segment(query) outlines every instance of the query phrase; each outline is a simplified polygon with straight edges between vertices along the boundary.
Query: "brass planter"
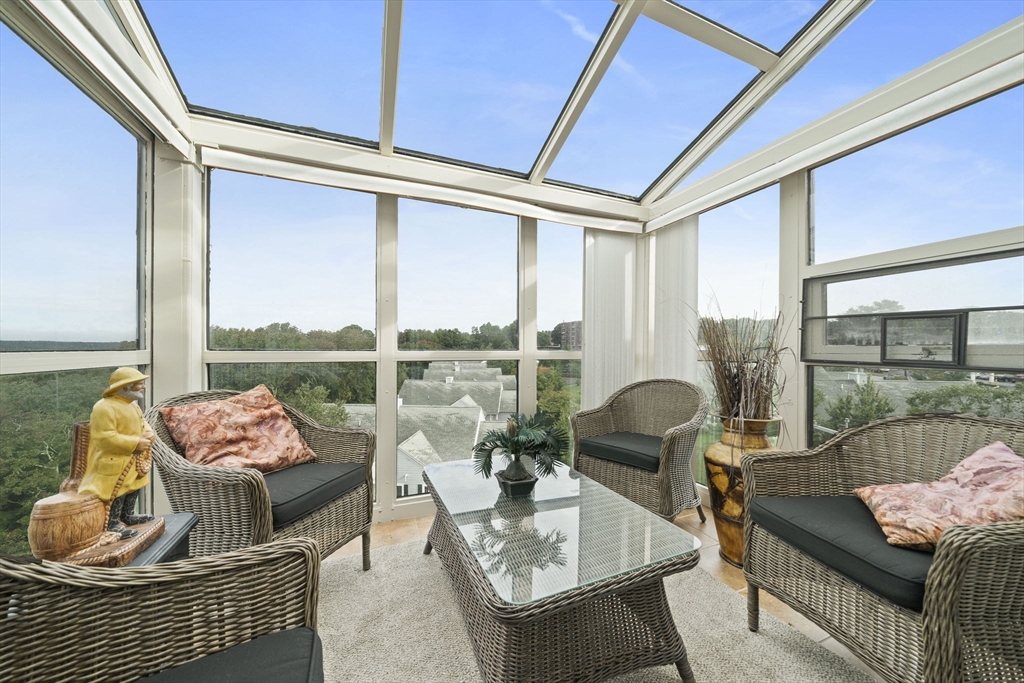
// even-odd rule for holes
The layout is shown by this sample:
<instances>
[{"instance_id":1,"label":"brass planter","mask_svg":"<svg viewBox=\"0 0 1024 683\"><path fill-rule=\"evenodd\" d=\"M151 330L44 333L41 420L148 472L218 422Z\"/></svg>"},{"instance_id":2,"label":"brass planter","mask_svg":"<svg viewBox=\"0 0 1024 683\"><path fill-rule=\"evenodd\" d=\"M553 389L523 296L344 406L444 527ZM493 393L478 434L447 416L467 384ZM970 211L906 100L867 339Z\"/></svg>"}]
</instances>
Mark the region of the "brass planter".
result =
<instances>
[{"instance_id":1,"label":"brass planter","mask_svg":"<svg viewBox=\"0 0 1024 683\"><path fill-rule=\"evenodd\" d=\"M780 418L762 420L746 419L742 421L735 419L723 419L723 433L720 440L709 445L704 453L708 489L719 542L719 555L730 564L742 568L744 555L743 540L743 530L745 515L743 479L740 466L742 453L777 450L769 441L766 432L771 423L780 421Z\"/></svg>"}]
</instances>

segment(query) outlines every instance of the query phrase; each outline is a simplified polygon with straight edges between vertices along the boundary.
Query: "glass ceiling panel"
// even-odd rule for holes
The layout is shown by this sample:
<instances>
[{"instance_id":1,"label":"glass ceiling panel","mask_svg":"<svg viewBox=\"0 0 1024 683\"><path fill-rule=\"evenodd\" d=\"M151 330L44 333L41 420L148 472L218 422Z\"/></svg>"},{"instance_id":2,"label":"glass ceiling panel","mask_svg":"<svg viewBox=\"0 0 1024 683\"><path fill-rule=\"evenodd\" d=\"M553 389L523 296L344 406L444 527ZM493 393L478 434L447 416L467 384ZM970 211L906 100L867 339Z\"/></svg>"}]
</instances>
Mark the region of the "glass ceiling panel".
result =
<instances>
[{"instance_id":1,"label":"glass ceiling panel","mask_svg":"<svg viewBox=\"0 0 1024 683\"><path fill-rule=\"evenodd\" d=\"M747 84L758 73L757 69L645 17L640 16L556 159L549 174L549 178L638 196Z\"/></svg>"},{"instance_id":2,"label":"glass ceiling panel","mask_svg":"<svg viewBox=\"0 0 1024 683\"><path fill-rule=\"evenodd\" d=\"M405 148L528 173L615 7L613 2L560 2L528 3L519 1L457 2L421 0L404 4L396 118L395 145Z\"/></svg>"},{"instance_id":3,"label":"glass ceiling panel","mask_svg":"<svg viewBox=\"0 0 1024 683\"><path fill-rule=\"evenodd\" d=\"M678 186L688 184L708 175L772 142L941 56L1019 16L1023 4L1018 0L946 0L942 2L889 1L873 3L844 31Z\"/></svg>"},{"instance_id":4,"label":"glass ceiling panel","mask_svg":"<svg viewBox=\"0 0 1024 683\"><path fill-rule=\"evenodd\" d=\"M383 17L383 0L349 0L343 3L302 0L141 0L145 13L190 104L373 140L379 139L380 70Z\"/></svg>"},{"instance_id":5,"label":"glass ceiling panel","mask_svg":"<svg viewBox=\"0 0 1024 683\"><path fill-rule=\"evenodd\" d=\"M719 0L683 0L680 4L778 53L815 14L822 7L826 4L825 0L732 0L726 3Z\"/></svg>"}]
</instances>

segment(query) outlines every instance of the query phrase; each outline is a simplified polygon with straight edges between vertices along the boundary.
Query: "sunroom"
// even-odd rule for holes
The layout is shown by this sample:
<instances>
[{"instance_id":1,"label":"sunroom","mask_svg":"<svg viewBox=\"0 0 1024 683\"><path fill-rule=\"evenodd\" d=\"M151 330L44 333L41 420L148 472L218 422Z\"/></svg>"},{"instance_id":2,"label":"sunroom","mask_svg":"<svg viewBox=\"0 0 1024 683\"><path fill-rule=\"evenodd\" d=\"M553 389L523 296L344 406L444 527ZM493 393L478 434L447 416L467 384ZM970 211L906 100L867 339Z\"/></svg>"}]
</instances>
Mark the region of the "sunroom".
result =
<instances>
[{"instance_id":1,"label":"sunroom","mask_svg":"<svg viewBox=\"0 0 1024 683\"><path fill-rule=\"evenodd\" d=\"M75 425L89 416L116 367L134 367L149 377L142 410L196 392L245 391L264 384L282 402L326 426L372 432L372 569L359 572L358 537L322 559L317 618L326 680L605 680L646 665L506 675L464 625L438 555L436 489L443 464L472 458L474 445L513 416L541 414L570 436L576 415L637 382L682 379L707 397L687 470L701 505L663 516L690 539L695 568L664 580L674 617L698 681L937 680L925 654L890 644L852 645L784 596L761 593L762 630L747 630L745 571L728 562L712 514L704 450L723 436L702 317L757 325L776 320L780 381L770 445L786 453L813 449L877 419L920 414L974 414L1004 425L1024 422L1024 5L1019 0L0 0L0 554L30 555L27 531L35 502L58 491L69 476ZM549 543L563 525L577 536L525 571L507 603L522 603L524 579L537 597L548 571L582 575L584 515L565 502L531 512ZM1019 580L994 588L1006 601L1017 657L983 653L963 680L1024 680L1024 595ZM155 466L139 510L160 516L180 512ZM617 530L623 548L636 542L648 565L656 545L651 528ZM680 680L672 665L641 669L618 680ZM188 659L227 647L194 634ZM26 645L0 644L0 672ZM535 660L566 660L566 651L536 647ZM68 671L33 669L33 680L68 679ZM512 563L491 562L491 581ZM687 585L699 569L713 580ZM423 556L429 532L437 553Z\"/></svg>"}]
</instances>

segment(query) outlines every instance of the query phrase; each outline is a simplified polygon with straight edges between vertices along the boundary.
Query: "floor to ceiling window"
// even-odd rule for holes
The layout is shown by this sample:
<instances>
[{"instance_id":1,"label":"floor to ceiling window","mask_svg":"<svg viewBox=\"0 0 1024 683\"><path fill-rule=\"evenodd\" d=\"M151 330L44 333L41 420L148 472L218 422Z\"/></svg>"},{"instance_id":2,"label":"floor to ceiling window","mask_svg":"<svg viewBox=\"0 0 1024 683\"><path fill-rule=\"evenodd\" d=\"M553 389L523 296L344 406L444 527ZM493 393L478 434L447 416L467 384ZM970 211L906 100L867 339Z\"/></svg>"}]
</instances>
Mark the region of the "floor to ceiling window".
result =
<instances>
[{"instance_id":1,"label":"floor to ceiling window","mask_svg":"<svg viewBox=\"0 0 1024 683\"><path fill-rule=\"evenodd\" d=\"M89 419L91 408L107 386L111 371L118 365L147 366L144 295L145 223L140 191L146 172L147 146L142 132L129 130L84 94L6 26L0 27L0 274L0 553L29 554L26 531L34 501L55 493L69 471L73 424Z\"/></svg>"}]
</instances>

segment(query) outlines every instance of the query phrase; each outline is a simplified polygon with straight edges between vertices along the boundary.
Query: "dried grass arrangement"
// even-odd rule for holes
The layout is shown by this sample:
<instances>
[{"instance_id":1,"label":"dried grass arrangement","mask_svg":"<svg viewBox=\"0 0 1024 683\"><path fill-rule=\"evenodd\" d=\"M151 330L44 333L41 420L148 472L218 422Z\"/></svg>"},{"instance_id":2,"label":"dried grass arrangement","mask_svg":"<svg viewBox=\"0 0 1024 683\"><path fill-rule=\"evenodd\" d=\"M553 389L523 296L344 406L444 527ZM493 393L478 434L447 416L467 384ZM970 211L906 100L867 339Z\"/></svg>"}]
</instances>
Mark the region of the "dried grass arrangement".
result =
<instances>
[{"instance_id":1,"label":"dried grass arrangement","mask_svg":"<svg viewBox=\"0 0 1024 683\"><path fill-rule=\"evenodd\" d=\"M717 415L723 419L754 420L770 420L777 417L777 402L784 386L784 378L780 371L781 358L789 350L780 346L782 334L782 316L780 312L774 319L744 318L723 319L720 310L718 316L700 316L699 330L704 352L718 399Z\"/></svg>"}]
</instances>

